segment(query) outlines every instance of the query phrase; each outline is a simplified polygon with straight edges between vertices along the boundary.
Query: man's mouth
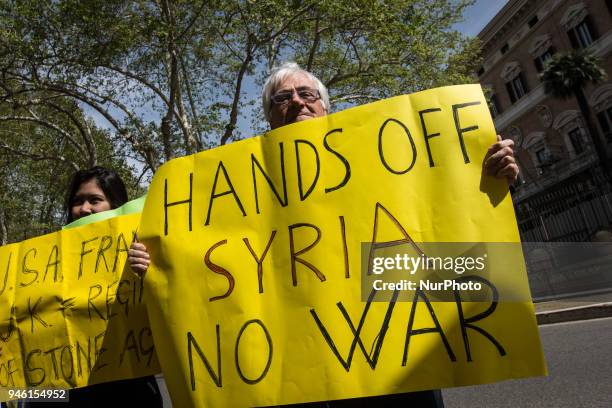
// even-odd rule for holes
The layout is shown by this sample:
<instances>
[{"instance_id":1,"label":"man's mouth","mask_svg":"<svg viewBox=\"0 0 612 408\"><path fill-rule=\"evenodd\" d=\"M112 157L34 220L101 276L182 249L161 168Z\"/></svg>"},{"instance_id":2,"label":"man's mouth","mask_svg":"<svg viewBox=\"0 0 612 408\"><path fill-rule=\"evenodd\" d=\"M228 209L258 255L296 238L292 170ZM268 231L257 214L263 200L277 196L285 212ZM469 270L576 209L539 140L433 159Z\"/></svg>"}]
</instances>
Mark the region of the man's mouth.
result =
<instances>
[{"instance_id":1,"label":"man's mouth","mask_svg":"<svg viewBox=\"0 0 612 408\"><path fill-rule=\"evenodd\" d=\"M293 114L288 112L288 113L285 117L285 124L291 124L300 121L307 120L313 118L313 114L311 112L307 111L301 111Z\"/></svg>"},{"instance_id":2,"label":"man's mouth","mask_svg":"<svg viewBox=\"0 0 612 408\"><path fill-rule=\"evenodd\" d=\"M300 112L295 116L295 120L297 121L312 118L312 114L309 112Z\"/></svg>"}]
</instances>

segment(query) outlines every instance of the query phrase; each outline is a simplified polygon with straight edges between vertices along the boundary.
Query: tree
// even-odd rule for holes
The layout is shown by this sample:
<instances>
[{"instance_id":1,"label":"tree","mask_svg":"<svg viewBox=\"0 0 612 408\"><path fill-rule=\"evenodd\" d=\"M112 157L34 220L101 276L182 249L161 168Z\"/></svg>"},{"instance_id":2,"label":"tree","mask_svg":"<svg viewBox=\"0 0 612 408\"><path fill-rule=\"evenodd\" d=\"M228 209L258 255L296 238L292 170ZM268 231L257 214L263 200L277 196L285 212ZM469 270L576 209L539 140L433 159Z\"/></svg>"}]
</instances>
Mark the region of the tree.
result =
<instances>
[{"instance_id":1,"label":"tree","mask_svg":"<svg viewBox=\"0 0 612 408\"><path fill-rule=\"evenodd\" d=\"M151 172L168 159L254 134L240 130L239 122L250 116L257 121L256 131L263 130L257 92L246 92L244 87L260 86L272 66L284 60L295 60L321 77L330 89L332 100L346 106L450 83L471 82L470 72L478 62L476 43L451 29L470 0L414 0L392 1L366 0L358 2L347 0L223 0L215 2L174 0L90 0L26 1L8 0L0 8L0 19L4 35L0 81L9 101L14 94L36 99L40 91L51 97L66 95L108 123L115 143L126 146L134 159Z\"/></svg>"},{"instance_id":2,"label":"tree","mask_svg":"<svg viewBox=\"0 0 612 408\"><path fill-rule=\"evenodd\" d=\"M471 0L256 0L87 0L7 0L0 2L0 159L25 175L18 180L1 174L0 184L14 188L20 182L39 206L49 203L36 214L54 214L49 209L60 202L64 174L93 164L116 165L121 169L137 168L133 181L146 181L161 164L175 157L264 132L266 127L259 103L259 89L273 66L292 59L318 76L329 88L332 103L341 108L442 85L473 82L471 74L479 62L478 42L451 29ZM0 232L3 220L12 238L17 225L26 230L25 222L37 218L17 204L0 215ZM57 217L42 217L44 228L58 224ZM62 177L50 177L47 169L52 165Z\"/></svg>"},{"instance_id":3,"label":"tree","mask_svg":"<svg viewBox=\"0 0 612 408\"><path fill-rule=\"evenodd\" d=\"M567 99L573 96L576 99L588 130L600 164L606 178L610 179L609 165L605 145L593 122L591 112L584 93L584 88L588 83L595 84L606 78L606 73L598 64L598 59L585 52L573 52L566 54L557 54L549 61L541 75L545 93L557 98Z\"/></svg>"},{"instance_id":4,"label":"tree","mask_svg":"<svg viewBox=\"0 0 612 408\"><path fill-rule=\"evenodd\" d=\"M0 105L0 241L5 243L22 240L32 236L39 235L58 229L64 221L61 210L69 179L75 170L99 164L112 168L119 172L126 182L132 197L140 195L142 191L125 160L122 152L116 150L109 140L107 131L97 128L91 120L85 118L79 107L70 99L55 98L52 103L58 109L50 109L47 105L12 106ZM86 132L90 140L86 144L81 138L81 131Z\"/></svg>"}]
</instances>

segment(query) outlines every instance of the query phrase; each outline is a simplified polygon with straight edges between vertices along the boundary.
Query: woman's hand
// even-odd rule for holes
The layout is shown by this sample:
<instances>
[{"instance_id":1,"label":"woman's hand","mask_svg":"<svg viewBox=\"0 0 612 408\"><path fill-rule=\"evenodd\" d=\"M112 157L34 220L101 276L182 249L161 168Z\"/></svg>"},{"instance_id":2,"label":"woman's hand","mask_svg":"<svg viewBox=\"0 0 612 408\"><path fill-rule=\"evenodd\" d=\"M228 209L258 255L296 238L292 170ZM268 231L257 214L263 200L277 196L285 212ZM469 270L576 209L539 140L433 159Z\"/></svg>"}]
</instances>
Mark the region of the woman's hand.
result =
<instances>
[{"instance_id":1,"label":"woman's hand","mask_svg":"<svg viewBox=\"0 0 612 408\"><path fill-rule=\"evenodd\" d=\"M128 253L128 262L133 271L141 277L145 277L144 276L150 264L150 256L144 244L137 242L133 242L130 247Z\"/></svg>"}]
</instances>

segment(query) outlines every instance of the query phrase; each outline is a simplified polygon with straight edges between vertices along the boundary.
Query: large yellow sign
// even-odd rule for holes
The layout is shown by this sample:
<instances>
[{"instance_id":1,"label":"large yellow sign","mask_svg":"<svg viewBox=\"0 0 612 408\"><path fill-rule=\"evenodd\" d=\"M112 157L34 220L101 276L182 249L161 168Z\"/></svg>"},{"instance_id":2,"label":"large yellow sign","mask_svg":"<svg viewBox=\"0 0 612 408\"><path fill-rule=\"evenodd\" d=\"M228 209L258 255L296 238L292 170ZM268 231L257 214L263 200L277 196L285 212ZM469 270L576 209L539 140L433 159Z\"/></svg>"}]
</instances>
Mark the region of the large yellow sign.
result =
<instances>
[{"instance_id":1,"label":"large yellow sign","mask_svg":"<svg viewBox=\"0 0 612 408\"><path fill-rule=\"evenodd\" d=\"M0 390L27 387L68 389L106 381L144 376L160 372L150 327L144 305L144 283L128 269L124 268L128 249L140 219L140 213L115 218L78 228L65 230L0 248ZM0 399L7 399L9 394L0 392Z\"/></svg>"},{"instance_id":2,"label":"large yellow sign","mask_svg":"<svg viewBox=\"0 0 612 408\"><path fill-rule=\"evenodd\" d=\"M524 266L512 259L513 269L488 275L480 281L496 288L498 277L505 282L487 302L433 301L424 290L411 302L377 302L376 291L361 297L361 242L419 242L520 242L507 184L482 174L482 164L488 147L495 142L495 132L480 87L471 85L436 89L390 99L281 128L261 136L168 162L155 174L142 215L140 235L151 251L153 263L146 278L147 305L161 365L175 406L254 406L349 398L482 383L546 374ZM509 285L519 301L501 302Z\"/></svg>"}]
</instances>

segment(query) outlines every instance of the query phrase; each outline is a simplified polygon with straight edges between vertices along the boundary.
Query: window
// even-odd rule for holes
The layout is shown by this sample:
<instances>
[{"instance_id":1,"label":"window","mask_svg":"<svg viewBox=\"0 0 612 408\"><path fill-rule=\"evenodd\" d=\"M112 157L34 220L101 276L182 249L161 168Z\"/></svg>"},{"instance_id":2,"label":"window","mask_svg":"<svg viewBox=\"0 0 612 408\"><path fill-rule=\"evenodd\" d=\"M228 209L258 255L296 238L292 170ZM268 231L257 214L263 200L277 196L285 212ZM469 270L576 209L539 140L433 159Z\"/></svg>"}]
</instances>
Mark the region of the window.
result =
<instances>
[{"instance_id":1,"label":"window","mask_svg":"<svg viewBox=\"0 0 612 408\"><path fill-rule=\"evenodd\" d=\"M597 37L596 33L588 15L584 20L568 31L568 35L573 48L577 49L579 48L583 49L589 46Z\"/></svg>"},{"instance_id":2,"label":"window","mask_svg":"<svg viewBox=\"0 0 612 408\"><path fill-rule=\"evenodd\" d=\"M537 24L538 20L538 16L536 15L534 15L528 22L528 27L531 28Z\"/></svg>"},{"instance_id":3,"label":"window","mask_svg":"<svg viewBox=\"0 0 612 408\"><path fill-rule=\"evenodd\" d=\"M605 137L609 142L612 142L612 107L610 107L598 113L597 116L598 121Z\"/></svg>"},{"instance_id":4,"label":"window","mask_svg":"<svg viewBox=\"0 0 612 408\"><path fill-rule=\"evenodd\" d=\"M577 155L581 154L584 150L584 144L581 136L581 132L579 128L575 128L568 132L568 137L576 155Z\"/></svg>"},{"instance_id":5,"label":"window","mask_svg":"<svg viewBox=\"0 0 612 408\"><path fill-rule=\"evenodd\" d=\"M575 29L581 48L585 48L593 42L593 39L589 27L586 22L587 21L584 21L578 25Z\"/></svg>"},{"instance_id":6,"label":"window","mask_svg":"<svg viewBox=\"0 0 612 408\"><path fill-rule=\"evenodd\" d=\"M512 104L524 96L528 91L527 85L522 72L520 73L508 82L507 81L506 86L511 102Z\"/></svg>"},{"instance_id":7,"label":"window","mask_svg":"<svg viewBox=\"0 0 612 408\"><path fill-rule=\"evenodd\" d=\"M509 50L509 46L507 43L505 44L501 47L501 50L500 50L502 54L504 54Z\"/></svg>"},{"instance_id":8,"label":"window","mask_svg":"<svg viewBox=\"0 0 612 408\"><path fill-rule=\"evenodd\" d=\"M542 71L547 61L551 59L555 51L553 47L549 47L546 51L534 59L534 63L538 72Z\"/></svg>"},{"instance_id":9,"label":"window","mask_svg":"<svg viewBox=\"0 0 612 408\"><path fill-rule=\"evenodd\" d=\"M496 95L492 94L489 99L489 109L492 117L494 118L500 114L501 112L501 108L500 110L498 99Z\"/></svg>"},{"instance_id":10,"label":"window","mask_svg":"<svg viewBox=\"0 0 612 408\"><path fill-rule=\"evenodd\" d=\"M545 148L543 148L536 151L536 156L539 164L543 164L547 161L548 157L548 156L547 152Z\"/></svg>"}]
</instances>

